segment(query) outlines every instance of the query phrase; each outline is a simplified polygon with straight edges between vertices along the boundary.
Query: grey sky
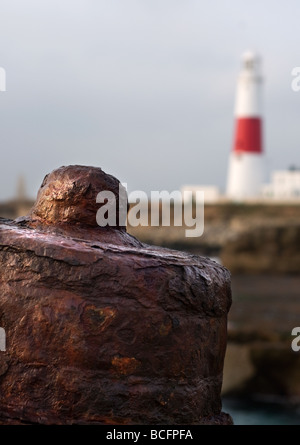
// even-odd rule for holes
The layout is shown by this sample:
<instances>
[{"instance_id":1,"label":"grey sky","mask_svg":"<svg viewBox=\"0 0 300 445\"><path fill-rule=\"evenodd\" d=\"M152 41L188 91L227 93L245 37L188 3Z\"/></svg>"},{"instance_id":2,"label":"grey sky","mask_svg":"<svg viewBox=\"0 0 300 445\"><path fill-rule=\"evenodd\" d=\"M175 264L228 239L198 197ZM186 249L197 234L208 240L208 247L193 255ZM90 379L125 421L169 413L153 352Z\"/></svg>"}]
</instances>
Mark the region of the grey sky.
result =
<instances>
[{"instance_id":1,"label":"grey sky","mask_svg":"<svg viewBox=\"0 0 300 445\"><path fill-rule=\"evenodd\" d=\"M16 179L21 172L25 175L29 194L34 196L45 174L57 167L75 163L99 166L128 184L130 190L175 190L188 183L215 184L225 188L228 158L232 143L234 96L241 55L248 48L257 50L263 58L265 127L266 179L272 169L285 168L293 163L299 165L300 127L299 122L300 94L291 90L291 68L300 66L299 33L300 2L296 0L226 0L94 0L0 0L0 64L7 72L7 91L0 94L0 145L1 155L0 200L15 195Z\"/></svg>"}]
</instances>

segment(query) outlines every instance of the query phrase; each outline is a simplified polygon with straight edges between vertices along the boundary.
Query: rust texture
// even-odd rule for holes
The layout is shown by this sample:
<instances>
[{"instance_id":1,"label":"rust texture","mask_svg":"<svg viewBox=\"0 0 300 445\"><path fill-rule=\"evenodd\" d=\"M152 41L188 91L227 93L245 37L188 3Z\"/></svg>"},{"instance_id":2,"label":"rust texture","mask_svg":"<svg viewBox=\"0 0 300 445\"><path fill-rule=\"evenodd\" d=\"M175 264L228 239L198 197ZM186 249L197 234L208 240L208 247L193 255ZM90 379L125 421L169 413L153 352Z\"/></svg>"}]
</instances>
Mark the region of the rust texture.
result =
<instances>
[{"instance_id":1,"label":"rust texture","mask_svg":"<svg viewBox=\"0 0 300 445\"><path fill-rule=\"evenodd\" d=\"M97 226L95 216L99 206L96 202L96 194L102 190L111 190L118 194L119 182L98 168L77 166L68 166L56 170L46 177L38 194L36 203L28 216L14 221L0 219L0 326L5 329L7 341L6 351L0 351L0 416L2 423L81 424L231 424L231 417L221 411L221 391L223 364L227 338L227 315L231 302L230 275L225 268L208 259L177 251L142 244L120 227L105 229Z\"/></svg>"}]
</instances>

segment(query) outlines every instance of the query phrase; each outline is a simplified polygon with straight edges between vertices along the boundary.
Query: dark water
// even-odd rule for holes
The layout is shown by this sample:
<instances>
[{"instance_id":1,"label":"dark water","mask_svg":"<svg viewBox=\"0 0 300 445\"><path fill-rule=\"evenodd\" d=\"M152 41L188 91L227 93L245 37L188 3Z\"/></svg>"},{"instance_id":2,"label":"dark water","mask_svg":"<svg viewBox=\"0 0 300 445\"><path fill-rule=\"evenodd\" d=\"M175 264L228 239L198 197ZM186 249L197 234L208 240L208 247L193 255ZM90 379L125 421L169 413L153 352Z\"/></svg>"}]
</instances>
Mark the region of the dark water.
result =
<instances>
[{"instance_id":1,"label":"dark water","mask_svg":"<svg viewBox=\"0 0 300 445\"><path fill-rule=\"evenodd\" d=\"M300 406L296 406L294 407L285 405L281 403L273 403L250 401L235 399L223 398L223 411L229 413L232 417L235 425L300 425Z\"/></svg>"}]
</instances>

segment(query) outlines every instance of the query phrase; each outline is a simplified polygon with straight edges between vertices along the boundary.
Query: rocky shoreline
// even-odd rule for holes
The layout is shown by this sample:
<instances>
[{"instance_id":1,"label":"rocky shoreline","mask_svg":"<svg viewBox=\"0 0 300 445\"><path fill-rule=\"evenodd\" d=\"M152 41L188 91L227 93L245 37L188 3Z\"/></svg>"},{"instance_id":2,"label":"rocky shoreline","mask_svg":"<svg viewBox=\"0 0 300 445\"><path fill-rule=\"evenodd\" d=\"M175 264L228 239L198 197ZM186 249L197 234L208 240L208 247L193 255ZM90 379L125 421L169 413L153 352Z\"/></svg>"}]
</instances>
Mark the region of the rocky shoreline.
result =
<instances>
[{"instance_id":1,"label":"rocky shoreline","mask_svg":"<svg viewBox=\"0 0 300 445\"><path fill-rule=\"evenodd\" d=\"M300 274L300 204L237 204L223 203L225 204L206 205L204 211L204 232L201 237L187 238L185 234L186 226L178 227L174 226L168 227L159 226L155 227L128 227L128 231L143 242L212 257L216 256L220 257L222 264L233 273L239 273L264 274L268 273L293 274Z\"/></svg>"},{"instance_id":2,"label":"rocky shoreline","mask_svg":"<svg viewBox=\"0 0 300 445\"><path fill-rule=\"evenodd\" d=\"M237 396L247 398L265 398L275 397L287 403L300 405L300 352L292 351L291 344L294 337L290 334L293 328L300 325L300 311L299 298L300 276L261 275L257 276L243 275L233 275L232 282L233 303L229 314L228 329L228 341L224 369L222 394L228 396Z\"/></svg>"}]
</instances>

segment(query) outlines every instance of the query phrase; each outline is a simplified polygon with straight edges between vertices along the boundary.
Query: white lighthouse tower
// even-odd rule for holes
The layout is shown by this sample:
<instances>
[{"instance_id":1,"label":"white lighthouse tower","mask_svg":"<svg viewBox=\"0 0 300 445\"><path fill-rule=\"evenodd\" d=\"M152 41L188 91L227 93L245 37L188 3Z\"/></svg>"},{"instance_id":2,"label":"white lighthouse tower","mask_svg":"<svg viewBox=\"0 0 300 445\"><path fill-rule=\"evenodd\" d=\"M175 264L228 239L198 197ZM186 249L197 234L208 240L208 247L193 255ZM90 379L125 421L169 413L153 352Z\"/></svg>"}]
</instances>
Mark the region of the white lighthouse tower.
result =
<instances>
[{"instance_id":1,"label":"white lighthouse tower","mask_svg":"<svg viewBox=\"0 0 300 445\"><path fill-rule=\"evenodd\" d=\"M230 156L228 178L226 195L230 199L237 201L241 201L245 199L258 197L263 179L263 157L262 134L262 110L261 106L262 84L262 80L260 68L260 59L258 55L252 52L245 52L242 59L243 65L238 80L235 109L236 124L233 148Z\"/></svg>"}]
</instances>

